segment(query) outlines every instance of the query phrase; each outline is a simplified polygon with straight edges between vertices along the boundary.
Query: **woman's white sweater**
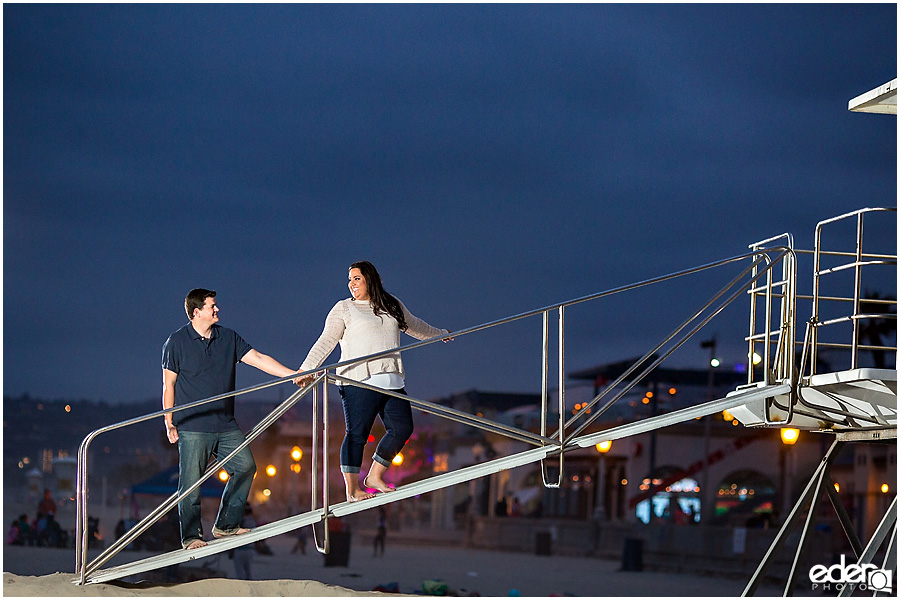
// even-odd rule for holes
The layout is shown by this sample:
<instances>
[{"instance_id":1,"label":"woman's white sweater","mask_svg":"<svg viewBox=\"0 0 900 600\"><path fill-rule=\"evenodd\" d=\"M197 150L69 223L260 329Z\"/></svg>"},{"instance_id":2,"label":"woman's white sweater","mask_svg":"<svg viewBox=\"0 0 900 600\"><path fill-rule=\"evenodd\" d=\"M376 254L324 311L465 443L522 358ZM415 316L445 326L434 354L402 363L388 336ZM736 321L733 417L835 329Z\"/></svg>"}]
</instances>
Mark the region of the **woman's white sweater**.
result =
<instances>
[{"instance_id":1,"label":"woman's white sweater","mask_svg":"<svg viewBox=\"0 0 900 600\"><path fill-rule=\"evenodd\" d=\"M300 368L305 371L319 367L339 343L341 347L341 362L400 347L400 329L396 319L387 314L375 315L369 300L359 301L349 298L337 302L327 315L323 332L311 349ZM400 351L367 361L338 368L337 374L359 381L380 373L397 373L402 377L404 373ZM436 328L411 314L404 305L400 302L407 325L406 333L421 340L450 334L449 330Z\"/></svg>"}]
</instances>

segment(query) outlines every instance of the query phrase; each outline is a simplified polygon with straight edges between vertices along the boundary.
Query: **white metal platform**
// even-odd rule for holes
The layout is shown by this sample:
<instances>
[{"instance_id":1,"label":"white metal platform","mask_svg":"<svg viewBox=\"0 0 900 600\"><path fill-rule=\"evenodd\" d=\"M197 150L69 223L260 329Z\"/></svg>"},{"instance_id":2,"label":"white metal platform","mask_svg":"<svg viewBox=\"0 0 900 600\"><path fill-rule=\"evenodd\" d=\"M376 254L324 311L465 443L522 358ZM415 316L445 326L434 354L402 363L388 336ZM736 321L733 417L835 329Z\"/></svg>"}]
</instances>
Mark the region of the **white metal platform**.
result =
<instances>
[{"instance_id":1,"label":"white metal platform","mask_svg":"<svg viewBox=\"0 0 900 600\"><path fill-rule=\"evenodd\" d=\"M742 424L749 427L783 427L788 424L798 429L815 430L849 431L870 428L897 428L897 370L863 368L816 375L803 379L799 389L799 402L790 416L785 408L791 406L790 391L754 401L729 411Z\"/></svg>"}]
</instances>

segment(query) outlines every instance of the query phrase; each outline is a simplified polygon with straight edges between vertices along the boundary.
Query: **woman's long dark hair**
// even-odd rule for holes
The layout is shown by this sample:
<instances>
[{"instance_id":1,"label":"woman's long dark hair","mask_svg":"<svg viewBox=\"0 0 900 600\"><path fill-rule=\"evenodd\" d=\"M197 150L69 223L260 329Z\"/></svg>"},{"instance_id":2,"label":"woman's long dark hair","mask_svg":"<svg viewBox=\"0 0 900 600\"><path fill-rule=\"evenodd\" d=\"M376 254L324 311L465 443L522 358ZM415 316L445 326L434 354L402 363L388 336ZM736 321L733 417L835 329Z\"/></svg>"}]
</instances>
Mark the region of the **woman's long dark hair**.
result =
<instances>
[{"instance_id":1,"label":"woman's long dark hair","mask_svg":"<svg viewBox=\"0 0 900 600\"><path fill-rule=\"evenodd\" d=\"M350 265L349 270L357 268L365 279L372 309L375 315L386 314L394 318L397 322L401 331L405 331L408 327L399 301L385 290L382 284L381 278L374 265L367 261L359 261Z\"/></svg>"}]
</instances>

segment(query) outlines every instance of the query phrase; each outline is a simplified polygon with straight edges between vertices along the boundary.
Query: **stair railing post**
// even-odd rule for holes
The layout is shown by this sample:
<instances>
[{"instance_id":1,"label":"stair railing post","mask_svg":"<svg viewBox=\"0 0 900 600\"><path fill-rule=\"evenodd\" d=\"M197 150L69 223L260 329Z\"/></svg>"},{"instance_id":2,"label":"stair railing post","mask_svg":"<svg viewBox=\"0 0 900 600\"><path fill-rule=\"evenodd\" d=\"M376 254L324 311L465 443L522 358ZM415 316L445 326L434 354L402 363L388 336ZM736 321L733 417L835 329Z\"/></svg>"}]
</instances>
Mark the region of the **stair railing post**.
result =
<instances>
[{"instance_id":1,"label":"stair railing post","mask_svg":"<svg viewBox=\"0 0 900 600\"><path fill-rule=\"evenodd\" d=\"M565 400L564 396L565 392L564 385L565 370L564 355L564 306L560 305L558 309L559 326L558 339L559 343L558 408L559 427L557 432L561 447L565 437L565 416L564 412ZM549 343L549 310L543 312L543 349L541 429L541 436L546 438L546 424L548 416ZM545 461L541 459L541 470L543 485L548 488L560 488L563 480L564 452L559 453L559 472L556 482L549 481Z\"/></svg>"}]
</instances>

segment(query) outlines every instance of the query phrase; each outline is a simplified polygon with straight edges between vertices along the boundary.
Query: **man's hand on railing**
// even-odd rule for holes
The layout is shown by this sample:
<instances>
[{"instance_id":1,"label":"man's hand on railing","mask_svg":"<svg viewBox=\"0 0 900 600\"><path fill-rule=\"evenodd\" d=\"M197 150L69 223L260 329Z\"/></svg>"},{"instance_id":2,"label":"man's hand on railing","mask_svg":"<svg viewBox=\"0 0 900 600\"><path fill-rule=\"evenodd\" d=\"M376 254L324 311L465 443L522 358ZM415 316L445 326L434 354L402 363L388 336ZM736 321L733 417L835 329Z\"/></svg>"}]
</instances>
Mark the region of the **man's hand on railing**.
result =
<instances>
[{"instance_id":1,"label":"man's hand on railing","mask_svg":"<svg viewBox=\"0 0 900 600\"><path fill-rule=\"evenodd\" d=\"M166 423L166 432L169 442L173 444L177 443L179 438L177 430L175 426L170 423Z\"/></svg>"},{"instance_id":2,"label":"man's hand on railing","mask_svg":"<svg viewBox=\"0 0 900 600\"><path fill-rule=\"evenodd\" d=\"M445 338L442 338L442 342L446 343L450 341L452 341L455 339L451 336L449 336ZM448 334L453 332L450 330L448 330Z\"/></svg>"}]
</instances>

